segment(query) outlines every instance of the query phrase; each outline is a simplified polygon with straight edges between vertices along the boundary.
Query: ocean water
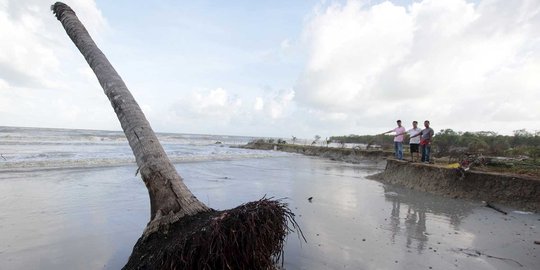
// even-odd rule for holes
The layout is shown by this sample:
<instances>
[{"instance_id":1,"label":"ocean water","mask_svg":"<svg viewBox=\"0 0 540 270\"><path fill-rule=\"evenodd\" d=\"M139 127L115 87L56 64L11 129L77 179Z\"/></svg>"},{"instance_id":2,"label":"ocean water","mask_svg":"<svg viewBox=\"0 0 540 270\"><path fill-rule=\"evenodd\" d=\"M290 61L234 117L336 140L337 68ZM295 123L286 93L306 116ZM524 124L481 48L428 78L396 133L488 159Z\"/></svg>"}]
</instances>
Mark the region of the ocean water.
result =
<instances>
[{"instance_id":1,"label":"ocean water","mask_svg":"<svg viewBox=\"0 0 540 270\"><path fill-rule=\"evenodd\" d=\"M200 200L215 209L227 209L265 196L284 199L294 212L307 240L303 243L295 233L290 235L285 246L284 269L536 269L540 262L540 246L534 244L534 240L540 240L540 215L502 206L510 215L504 215L482 206L481 202L444 198L377 182L365 177L384 169L384 162L370 162L350 164L280 152L249 150L230 147L253 139L248 137L177 134L158 134L159 139L188 186ZM136 167L129 147L121 132L0 127L0 258L0 269L119 269L124 265L149 219L149 203L147 191L139 176L135 176Z\"/></svg>"},{"instance_id":2,"label":"ocean water","mask_svg":"<svg viewBox=\"0 0 540 270\"><path fill-rule=\"evenodd\" d=\"M80 130L60 129L28 128L10 127L0 127L0 161L0 171L40 170L62 168L87 168L116 166L134 164L135 160L123 132L115 131ZM259 151L248 151L237 148L230 148L231 145L242 145L254 139L253 137L159 133L158 137L169 157L174 162L206 161L217 160L229 160L241 158L252 158L281 155L277 152Z\"/></svg>"}]
</instances>

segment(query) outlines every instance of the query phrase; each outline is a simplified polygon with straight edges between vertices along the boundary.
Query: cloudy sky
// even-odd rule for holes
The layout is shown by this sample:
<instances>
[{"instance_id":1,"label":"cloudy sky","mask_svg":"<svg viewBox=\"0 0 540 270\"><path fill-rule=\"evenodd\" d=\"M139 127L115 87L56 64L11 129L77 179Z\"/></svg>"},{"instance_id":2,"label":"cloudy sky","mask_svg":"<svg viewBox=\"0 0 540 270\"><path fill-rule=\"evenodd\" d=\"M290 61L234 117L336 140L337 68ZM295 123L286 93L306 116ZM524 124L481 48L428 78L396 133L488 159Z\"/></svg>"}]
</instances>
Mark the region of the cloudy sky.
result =
<instances>
[{"instance_id":1,"label":"cloudy sky","mask_svg":"<svg viewBox=\"0 0 540 270\"><path fill-rule=\"evenodd\" d=\"M65 0L75 11L97 43L126 82L156 131L169 132L311 138L315 135L376 134L393 128L396 119L402 119L408 128L412 120L430 120L435 130L446 128L463 131L489 130L509 135L516 129L540 130L540 0L521 0L313 1L199 1ZM52 0L0 0L0 126L50 127L119 130L120 126L109 103L92 72L49 9Z\"/></svg>"}]
</instances>

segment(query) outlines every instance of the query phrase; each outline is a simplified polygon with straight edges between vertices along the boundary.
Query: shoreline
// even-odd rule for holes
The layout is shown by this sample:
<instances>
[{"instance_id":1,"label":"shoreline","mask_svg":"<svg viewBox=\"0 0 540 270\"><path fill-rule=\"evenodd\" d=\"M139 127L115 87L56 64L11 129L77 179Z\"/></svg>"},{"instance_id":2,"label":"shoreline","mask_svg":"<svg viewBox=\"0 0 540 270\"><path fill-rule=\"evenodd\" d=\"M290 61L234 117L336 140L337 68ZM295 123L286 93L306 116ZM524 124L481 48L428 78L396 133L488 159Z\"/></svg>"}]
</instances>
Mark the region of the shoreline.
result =
<instances>
[{"instance_id":1,"label":"shoreline","mask_svg":"<svg viewBox=\"0 0 540 270\"><path fill-rule=\"evenodd\" d=\"M247 145L239 146L239 148L249 149L282 151L292 153L297 153L309 156L317 156L337 161L341 161L349 163L359 163L368 160L376 161L380 160L380 161L393 156L393 152L380 150L366 150L346 148L341 148L325 147L305 145L285 144L275 144L260 142L256 142L252 143L248 143Z\"/></svg>"},{"instance_id":2,"label":"shoreline","mask_svg":"<svg viewBox=\"0 0 540 270\"><path fill-rule=\"evenodd\" d=\"M407 161L395 160L392 152L379 150L360 150L345 148L334 148L302 145L276 144L257 142L240 147L245 149L274 150L302 154L310 156L317 156L337 161L352 163L359 163L366 160L377 161L386 160L387 164L384 171L371 176L369 178L384 183L399 185L415 190L441 195L446 197L479 200L491 203L496 203L535 212L540 212L540 179L530 176L469 170L464 172L457 169L430 164L412 163Z\"/></svg>"}]
</instances>

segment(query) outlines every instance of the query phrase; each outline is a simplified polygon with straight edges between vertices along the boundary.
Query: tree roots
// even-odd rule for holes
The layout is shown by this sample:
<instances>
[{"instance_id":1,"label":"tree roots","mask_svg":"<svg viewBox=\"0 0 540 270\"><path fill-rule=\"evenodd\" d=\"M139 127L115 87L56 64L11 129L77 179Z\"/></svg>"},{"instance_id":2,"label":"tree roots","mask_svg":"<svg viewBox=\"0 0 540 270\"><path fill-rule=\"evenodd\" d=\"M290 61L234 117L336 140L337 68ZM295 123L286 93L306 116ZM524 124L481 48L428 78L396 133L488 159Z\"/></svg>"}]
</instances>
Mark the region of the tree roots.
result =
<instances>
[{"instance_id":1,"label":"tree roots","mask_svg":"<svg viewBox=\"0 0 540 270\"><path fill-rule=\"evenodd\" d=\"M279 261L283 262L283 246L287 234L295 230L303 237L302 233L296 222L292 213L285 203L275 200L264 198L258 201L251 202L230 210L205 212L192 216L187 216L170 225L167 231L161 230L154 233L145 239L141 237L138 241L129 260L124 269L276 269L276 265Z\"/></svg>"}]
</instances>

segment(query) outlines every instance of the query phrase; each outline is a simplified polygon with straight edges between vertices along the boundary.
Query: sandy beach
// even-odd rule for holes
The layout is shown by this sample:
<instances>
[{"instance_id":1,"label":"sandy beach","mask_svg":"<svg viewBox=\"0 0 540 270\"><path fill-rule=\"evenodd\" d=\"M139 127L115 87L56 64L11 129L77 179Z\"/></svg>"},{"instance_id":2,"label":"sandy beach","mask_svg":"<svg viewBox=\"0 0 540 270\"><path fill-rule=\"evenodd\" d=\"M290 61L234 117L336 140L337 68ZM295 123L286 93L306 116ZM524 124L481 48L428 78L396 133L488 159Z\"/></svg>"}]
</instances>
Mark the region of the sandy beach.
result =
<instances>
[{"instance_id":1,"label":"sandy beach","mask_svg":"<svg viewBox=\"0 0 540 270\"><path fill-rule=\"evenodd\" d=\"M283 157L257 158L223 161L188 162L177 164L177 168L197 197L214 209L225 209L266 196L284 199L294 211L308 243L301 242L296 235L289 235L285 249L284 269L533 269L540 261L539 246L532 242L539 238L540 215L509 209L506 216L482 206L481 202L450 199L382 184L365 177L381 170L384 163L349 164L291 154ZM123 266L148 220L149 204L145 186L135 174L136 167L130 165L105 168L79 169L61 169L2 173L0 177L0 240L0 259L3 269L118 269Z\"/></svg>"}]
</instances>

